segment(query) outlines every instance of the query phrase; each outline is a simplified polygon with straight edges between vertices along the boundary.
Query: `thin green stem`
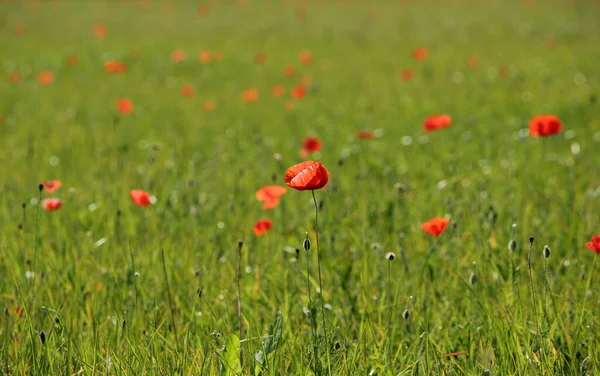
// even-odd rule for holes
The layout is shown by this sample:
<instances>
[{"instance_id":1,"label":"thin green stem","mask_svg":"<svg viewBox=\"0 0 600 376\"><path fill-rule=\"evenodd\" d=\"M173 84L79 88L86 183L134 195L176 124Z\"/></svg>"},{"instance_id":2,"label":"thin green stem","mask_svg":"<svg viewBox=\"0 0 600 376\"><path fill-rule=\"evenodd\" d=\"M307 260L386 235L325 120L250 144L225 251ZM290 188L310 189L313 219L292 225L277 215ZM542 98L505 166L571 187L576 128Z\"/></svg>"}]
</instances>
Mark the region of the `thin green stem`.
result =
<instances>
[{"instance_id":1,"label":"thin green stem","mask_svg":"<svg viewBox=\"0 0 600 376\"><path fill-rule=\"evenodd\" d=\"M309 258L307 253L306 261L307 273L307 284L308 302L308 306L311 324L311 328L313 345L313 356L315 367L315 369L320 369L320 363L318 357L318 345L317 340L316 321L314 317L315 309L313 309L313 303L311 297L310 277Z\"/></svg>"},{"instance_id":2,"label":"thin green stem","mask_svg":"<svg viewBox=\"0 0 600 376\"><path fill-rule=\"evenodd\" d=\"M34 246L33 269L33 284L34 286L38 277L37 264L37 255L38 251L39 235L40 209L42 205L42 197L43 187L40 183L39 195L38 202L36 210L36 218L35 241Z\"/></svg>"},{"instance_id":3,"label":"thin green stem","mask_svg":"<svg viewBox=\"0 0 600 376\"><path fill-rule=\"evenodd\" d=\"M391 260L388 260L388 284L387 288L388 292L389 305L391 308L388 307L389 312L388 317L388 326L387 331L388 335L387 358L386 364L389 368L391 365L391 350L392 338L391 327L393 311L393 303L391 288Z\"/></svg>"},{"instance_id":4,"label":"thin green stem","mask_svg":"<svg viewBox=\"0 0 600 376\"><path fill-rule=\"evenodd\" d=\"M170 309L171 313L171 321L176 340L176 345L179 353L179 342L178 333L174 316L174 312L171 295L169 282L168 279L165 258L164 254L164 250L165 249L161 248L161 253L163 270L164 274L167 291L167 295Z\"/></svg>"},{"instance_id":5,"label":"thin green stem","mask_svg":"<svg viewBox=\"0 0 600 376\"><path fill-rule=\"evenodd\" d=\"M540 347L540 351L543 357L544 352L542 347L541 334L541 329L539 323L537 311L537 303L535 293L531 263L533 246L533 241L530 241L530 245L528 254L528 258L527 262L529 279L531 294L533 314L537 330L538 343Z\"/></svg>"},{"instance_id":6,"label":"thin green stem","mask_svg":"<svg viewBox=\"0 0 600 376\"><path fill-rule=\"evenodd\" d=\"M328 374L331 375L331 366L329 346L329 341L326 328L326 324L324 298L324 294L322 285L321 266L321 257L319 241L318 213L318 204L315 195L314 190L311 190L313 200L315 207L315 232L316 236L317 256L318 277L320 297L321 297L320 302L322 314L322 320L323 332L325 339L327 360L328 364Z\"/></svg>"}]
</instances>

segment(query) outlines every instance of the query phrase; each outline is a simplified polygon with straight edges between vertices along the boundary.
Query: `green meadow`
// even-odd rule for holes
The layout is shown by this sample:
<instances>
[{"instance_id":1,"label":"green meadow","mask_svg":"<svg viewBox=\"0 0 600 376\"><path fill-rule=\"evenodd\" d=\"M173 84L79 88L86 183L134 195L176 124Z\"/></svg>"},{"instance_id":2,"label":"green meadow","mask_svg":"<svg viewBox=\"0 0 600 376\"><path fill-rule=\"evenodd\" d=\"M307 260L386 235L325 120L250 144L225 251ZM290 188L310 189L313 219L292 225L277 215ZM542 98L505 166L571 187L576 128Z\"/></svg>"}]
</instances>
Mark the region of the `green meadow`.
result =
<instances>
[{"instance_id":1,"label":"green meadow","mask_svg":"<svg viewBox=\"0 0 600 376\"><path fill-rule=\"evenodd\" d=\"M600 103L600 3L590 0L416 0L76 1L0 1L0 373L4 375L590 375L600 374L600 261L586 243L600 233ZM285 186L286 169L307 159L321 162L330 175L322 189L301 191ZM548 137L530 136L530 121L538 115L556 115L563 127ZM277 206L264 210L256 192L269 184L288 188ZM423 129L427 117L450 114L452 125L432 131ZM437 216L450 222L438 237L423 230L422 224ZM136 206L129 194L134 188L150 193L153 204ZM301 155L305 138L317 137L322 148ZM269 218L273 227L258 237L252 226ZM59 179L63 186L49 193L38 184ZM50 210L41 203L52 197L61 200L60 209ZM417 48L428 50L424 60L414 57ZM360 130L373 138L357 137Z\"/></svg>"}]
</instances>

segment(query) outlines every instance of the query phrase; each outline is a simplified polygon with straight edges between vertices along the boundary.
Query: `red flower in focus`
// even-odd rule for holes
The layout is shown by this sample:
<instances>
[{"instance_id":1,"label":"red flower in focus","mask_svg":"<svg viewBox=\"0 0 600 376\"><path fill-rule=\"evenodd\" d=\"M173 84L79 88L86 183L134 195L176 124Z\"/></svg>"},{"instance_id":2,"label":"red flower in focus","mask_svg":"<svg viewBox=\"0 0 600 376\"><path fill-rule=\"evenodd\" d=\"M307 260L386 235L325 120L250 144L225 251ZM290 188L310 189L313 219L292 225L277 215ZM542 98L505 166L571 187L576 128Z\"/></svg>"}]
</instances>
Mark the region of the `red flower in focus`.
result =
<instances>
[{"instance_id":1,"label":"red flower in focus","mask_svg":"<svg viewBox=\"0 0 600 376\"><path fill-rule=\"evenodd\" d=\"M106 27L102 24L96 24L93 29L93 33L96 38L101 39L105 37L106 33Z\"/></svg>"},{"instance_id":2,"label":"red flower in focus","mask_svg":"<svg viewBox=\"0 0 600 376\"><path fill-rule=\"evenodd\" d=\"M322 188L327 185L329 177L329 173L320 162L310 161L305 161L288 168L285 174L284 180L286 185L291 188L301 191L306 190L313 190Z\"/></svg>"},{"instance_id":3,"label":"red flower in focus","mask_svg":"<svg viewBox=\"0 0 600 376\"><path fill-rule=\"evenodd\" d=\"M600 235L597 235L592 237L590 242L586 243L586 247L592 250L598 254L600 254Z\"/></svg>"},{"instance_id":4,"label":"red flower in focus","mask_svg":"<svg viewBox=\"0 0 600 376\"><path fill-rule=\"evenodd\" d=\"M254 58L254 62L258 65L262 65L265 63L266 59L266 54L264 53L257 53Z\"/></svg>"},{"instance_id":5,"label":"red flower in focus","mask_svg":"<svg viewBox=\"0 0 600 376\"><path fill-rule=\"evenodd\" d=\"M299 60L303 65L307 65L311 64L312 60L312 54L309 50L303 49L299 54Z\"/></svg>"},{"instance_id":6,"label":"red flower in focus","mask_svg":"<svg viewBox=\"0 0 600 376\"><path fill-rule=\"evenodd\" d=\"M54 198L49 198L44 200L43 200L42 204L43 208L47 211L53 211L57 210L62 207L63 203L60 199Z\"/></svg>"},{"instance_id":7,"label":"red flower in focus","mask_svg":"<svg viewBox=\"0 0 600 376\"><path fill-rule=\"evenodd\" d=\"M548 136L560 133L562 129L562 122L554 115L540 115L533 118L530 122L529 127L531 137L544 136Z\"/></svg>"},{"instance_id":8,"label":"red flower in focus","mask_svg":"<svg viewBox=\"0 0 600 376\"><path fill-rule=\"evenodd\" d=\"M122 74L126 72L127 66L124 62L119 61L115 60L110 60L104 63L104 68L105 72L110 73L118 74Z\"/></svg>"},{"instance_id":9,"label":"red flower in focus","mask_svg":"<svg viewBox=\"0 0 600 376\"><path fill-rule=\"evenodd\" d=\"M413 56L416 60L421 61L423 61L427 59L428 55L428 51L426 48L422 47L418 47L413 50Z\"/></svg>"},{"instance_id":10,"label":"red flower in focus","mask_svg":"<svg viewBox=\"0 0 600 376\"><path fill-rule=\"evenodd\" d=\"M430 117L426 119L423 126L425 131L429 132L450 126L452 121L450 115L445 114L441 115L435 115Z\"/></svg>"},{"instance_id":11,"label":"red flower in focus","mask_svg":"<svg viewBox=\"0 0 600 376\"><path fill-rule=\"evenodd\" d=\"M138 190L136 189L130 191L130 198L132 199L133 203L139 206L148 206L152 204L154 200L152 196L147 192L142 190Z\"/></svg>"},{"instance_id":12,"label":"red flower in focus","mask_svg":"<svg viewBox=\"0 0 600 376\"><path fill-rule=\"evenodd\" d=\"M129 114L133 109L133 104L131 100L122 98L124 99L119 99L116 104L117 108L121 113L125 114Z\"/></svg>"},{"instance_id":13,"label":"red flower in focus","mask_svg":"<svg viewBox=\"0 0 600 376\"><path fill-rule=\"evenodd\" d=\"M256 236L261 236L272 229L272 221L269 219L264 219L256 222L254 226L253 225L253 230Z\"/></svg>"},{"instance_id":14,"label":"red flower in focus","mask_svg":"<svg viewBox=\"0 0 600 376\"><path fill-rule=\"evenodd\" d=\"M252 102L258 100L258 95L259 97L258 91L255 89L251 88L246 90L242 93L242 98L247 102Z\"/></svg>"},{"instance_id":15,"label":"red flower in focus","mask_svg":"<svg viewBox=\"0 0 600 376\"><path fill-rule=\"evenodd\" d=\"M181 90L181 94L186 97L190 97L193 93L193 89L191 85L187 85L182 86Z\"/></svg>"},{"instance_id":16,"label":"red flower in focus","mask_svg":"<svg viewBox=\"0 0 600 376\"><path fill-rule=\"evenodd\" d=\"M300 99L305 95L306 91L304 85L300 84L293 88L291 92L291 96L295 99Z\"/></svg>"},{"instance_id":17,"label":"red flower in focus","mask_svg":"<svg viewBox=\"0 0 600 376\"><path fill-rule=\"evenodd\" d=\"M54 75L52 72L46 71L44 71L39 73L38 78L39 83L43 85L47 85L51 84L54 80Z\"/></svg>"},{"instance_id":18,"label":"red flower in focus","mask_svg":"<svg viewBox=\"0 0 600 376\"><path fill-rule=\"evenodd\" d=\"M357 131L355 134L357 138L364 139L370 139L374 138L375 135L373 131Z\"/></svg>"},{"instance_id":19,"label":"red flower in focus","mask_svg":"<svg viewBox=\"0 0 600 376\"><path fill-rule=\"evenodd\" d=\"M40 183L43 187L46 192L50 193L58 189L62 186L62 184L60 180L50 180L46 181L41 181Z\"/></svg>"},{"instance_id":20,"label":"red flower in focus","mask_svg":"<svg viewBox=\"0 0 600 376\"><path fill-rule=\"evenodd\" d=\"M409 68L405 69L399 74L400 79L404 81L408 81L413 78L414 74L413 70Z\"/></svg>"},{"instance_id":21,"label":"red flower in focus","mask_svg":"<svg viewBox=\"0 0 600 376\"><path fill-rule=\"evenodd\" d=\"M269 185L260 189L256 192L256 196L257 200L264 202L262 209L264 210L273 208L279 205L279 197L283 195L287 192L285 187L273 185Z\"/></svg>"},{"instance_id":22,"label":"red flower in focus","mask_svg":"<svg viewBox=\"0 0 600 376\"><path fill-rule=\"evenodd\" d=\"M184 61L186 57L186 55L184 51L179 49L174 50L171 55L171 60L176 63L180 63Z\"/></svg>"},{"instance_id":23,"label":"red flower in focus","mask_svg":"<svg viewBox=\"0 0 600 376\"><path fill-rule=\"evenodd\" d=\"M450 221L445 218L436 217L427 222L421 224L421 228L428 233L434 236L438 236L442 234L446 228Z\"/></svg>"}]
</instances>

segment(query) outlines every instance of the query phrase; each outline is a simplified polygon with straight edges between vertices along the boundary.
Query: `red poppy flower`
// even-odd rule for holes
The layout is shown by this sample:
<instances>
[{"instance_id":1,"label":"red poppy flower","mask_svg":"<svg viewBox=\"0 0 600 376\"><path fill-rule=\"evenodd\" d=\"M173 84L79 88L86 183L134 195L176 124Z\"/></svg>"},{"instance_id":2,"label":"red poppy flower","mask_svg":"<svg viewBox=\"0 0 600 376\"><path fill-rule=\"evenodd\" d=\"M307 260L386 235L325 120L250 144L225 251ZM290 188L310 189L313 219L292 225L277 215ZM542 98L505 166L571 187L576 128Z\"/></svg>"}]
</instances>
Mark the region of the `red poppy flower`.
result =
<instances>
[{"instance_id":1,"label":"red poppy flower","mask_svg":"<svg viewBox=\"0 0 600 376\"><path fill-rule=\"evenodd\" d=\"M251 89L244 90L243 94L242 92L242 98L245 100L243 101L251 102L256 101L258 98L258 91L255 89L251 88Z\"/></svg>"},{"instance_id":2,"label":"red poppy flower","mask_svg":"<svg viewBox=\"0 0 600 376\"><path fill-rule=\"evenodd\" d=\"M105 37L106 33L106 27L102 24L96 24L93 29L93 33L96 38L101 39Z\"/></svg>"},{"instance_id":3,"label":"red poppy flower","mask_svg":"<svg viewBox=\"0 0 600 376\"><path fill-rule=\"evenodd\" d=\"M221 51L215 51L213 54L213 60L217 62L219 62L223 60L224 58L224 53Z\"/></svg>"},{"instance_id":4,"label":"red poppy flower","mask_svg":"<svg viewBox=\"0 0 600 376\"><path fill-rule=\"evenodd\" d=\"M198 55L198 60L203 64L207 64L211 62L213 58L213 57L210 51L202 50Z\"/></svg>"},{"instance_id":5,"label":"red poppy flower","mask_svg":"<svg viewBox=\"0 0 600 376\"><path fill-rule=\"evenodd\" d=\"M301 191L306 190L313 190L322 188L327 185L329 177L329 173L320 162L310 161L305 161L288 168L285 174L284 180L286 185L291 188Z\"/></svg>"},{"instance_id":6,"label":"red poppy flower","mask_svg":"<svg viewBox=\"0 0 600 376\"><path fill-rule=\"evenodd\" d=\"M258 65L262 65L265 63L266 59L266 54L264 53L257 53L254 58L254 62Z\"/></svg>"},{"instance_id":7,"label":"red poppy flower","mask_svg":"<svg viewBox=\"0 0 600 376\"><path fill-rule=\"evenodd\" d=\"M43 200L42 204L43 208L47 211L53 211L57 210L62 207L63 203L60 199L54 198L49 198L44 200Z\"/></svg>"},{"instance_id":8,"label":"red poppy flower","mask_svg":"<svg viewBox=\"0 0 600 376\"><path fill-rule=\"evenodd\" d=\"M148 192L141 190L134 189L136 190L130 190L130 197L134 203L135 204L139 206L148 206L152 204L153 202L153 198Z\"/></svg>"},{"instance_id":9,"label":"red poppy flower","mask_svg":"<svg viewBox=\"0 0 600 376\"><path fill-rule=\"evenodd\" d=\"M256 192L256 196L257 200L264 202L262 209L264 210L273 208L279 205L279 197L287 192L285 187L273 185L269 185L260 189Z\"/></svg>"},{"instance_id":10,"label":"red poppy flower","mask_svg":"<svg viewBox=\"0 0 600 376\"><path fill-rule=\"evenodd\" d=\"M54 80L54 75L52 72L46 71L44 71L39 73L38 78L39 83L43 85L47 85L51 84Z\"/></svg>"},{"instance_id":11,"label":"red poppy flower","mask_svg":"<svg viewBox=\"0 0 600 376\"><path fill-rule=\"evenodd\" d=\"M186 55L186 54L183 50L177 49L171 53L171 60L176 63L180 63L184 61L185 61Z\"/></svg>"},{"instance_id":12,"label":"red poppy flower","mask_svg":"<svg viewBox=\"0 0 600 376\"><path fill-rule=\"evenodd\" d=\"M374 138L374 132L372 131L357 131L355 134L357 138L364 139L370 139Z\"/></svg>"},{"instance_id":13,"label":"red poppy flower","mask_svg":"<svg viewBox=\"0 0 600 376\"><path fill-rule=\"evenodd\" d=\"M306 91L306 90L303 84L299 84L292 89L291 96L295 99L300 99L305 95Z\"/></svg>"},{"instance_id":14,"label":"red poppy flower","mask_svg":"<svg viewBox=\"0 0 600 376\"><path fill-rule=\"evenodd\" d=\"M72 54L67 57L67 64L70 66L75 66L78 64L79 60L78 56L74 54Z\"/></svg>"},{"instance_id":15,"label":"red poppy flower","mask_svg":"<svg viewBox=\"0 0 600 376\"><path fill-rule=\"evenodd\" d=\"M597 235L592 237L590 242L586 243L586 247L592 250L598 254L600 254L600 235Z\"/></svg>"},{"instance_id":16,"label":"red poppy flower","mask_svg":"<svg viewBox=\"0 0 600 376\"><path fill-rule=\"evenodd\" d=\"M320 150L322 146L321 142L318 138L314 137L308 137L303 141L302 148L305 150L309 152L315 152Z\"/></svg>"},{"instance_id":17,"label":"red poppy flower","mask_svg":"<svg viewBox=\"0 0 600 376\"><path fill-rule=\"evenodd\" d=\"M299 59L302 65L307 65L311 64L312 60L312 53L308 50L304 49L306 50L302 50L299 54Z\"/></svg>"},{"instance_id":18,"label":"red poppy flower","mask_svg":"<svg viewBox=\"0 0 600 376\"><path fill-rule=\"evenodd\" d=\"M507 66L501 66L499 69L499 75L503 77L504 77L508 76L509 72L509 67Z\"/></svg>"},{"instance_id":19,"label":"red poppy flower","mask_svg":"<svg viewBox=\"0 0 600 376\"><path fill-rule=\"evenodd\" d=\"M187 84L183 86L182 86L181 90L181 94L186 97L190 97L193 93L193 91L194 91L192 86Z\"/></svg>"},{"instance_id":20,"label":"red poppy flower","mask_svg":"<svg viewBox=\"0 0 600 376\"><path fill-rule=\"evenodd\" d=\"M446 228L450 221L445 218L436 217L427 222L421 224L421 228L428 233L434 236L438 236L442 234Z\"/></svg>"},{"instance_id":21,"label":"red poppy flower","mask_svg":"<svg viewBox=\"0 0 600 376\"><path fill-rule=\"evenodd\" d=\"M445 114L443 115L435 115L430 117L426 119L423 126L425 131L429 132L450 126L452 121L450 115Z\"/></svg>"},{"instance_id":22,"label":"red poppy flower","mask_svg":"<svg viewBox=\"0 0 600 376\"><path fill-rule=\"evenodd\" d=\"M413 50L413 56L416 60L421 61L427 59L428 55L428 51L426 48L422 47L418 47Z\"/></svg>"},{"instance_id":23,"label":"red poppy flower","mask_svg":"<svg viewBox=\"0 0 600 376\"><path fill-rule=\"evenodd\" d=\"M50 193L58 189L62 186L62 184L60 180L49 180L47 181L43 181L40 183L44 188L45 191L49 193Z\"/></svg>"},{"instance_id":24,"label":"red poppy flower","mask_svg":"<svg viewBox=\"0 0 600 376\"><path fill-rule=\"evenodd\" d=\"M286 101L284 105L284 107L287 111L291 111L295 109L295 103L292 101ZM301 156L301 157L305 158L309 155L308 154L306 151L302 150L300 154Z\"/></svg>"},{"instance_id":25,"label":"red poppy flower","mask_svg":"<svg viewBox=\"0 0 600 376\"><path fill-rule=\"evenodd\" d=\"M210 8L206 5L200 5L198 8L198 13L200 17L204 17L209 15L210 11Z\"/></svg>"},{"instance_id":26,"label":"red poppy flower","mask_svg":"<svg viewBox=\"0 0 600 376\"><path fill-rule=\"evenodd\" d=\"M283 70L284 76L288 77L292 77L296 74L296 70L295 67L291 66L292 65L288 65L284 67L284 72Z\"/></svg>"},{"instance_id":27,"label":"red poppy flower","mask_svg":"<svg viewBox=\"0 0 600 376\"><path fill-rule=\"evenodd\" d=\"M14 34L19 36L24 34L25 32L25 24L23 23L18 23L14 25Z\"/></svg>"},{"instance_id":28,"label":"red poppy flower","mask_svg":"<svg viewBox=\"0 0 600 376\"><path fill-rule=\"evenodd\" d=\"M554 115L540 115L533 118L530 122L529 127L531 137L544 136L548 136L560 133L562 129L562 122Z\"/></svg>"},{"instance_id":29,"label":"red poppy flower","mask_svg":"<svg viewBox=\"0 0 600 376\"><path fill-rule=\"evenodd\" d=\"M399 74L400 79L404 81L408 81L413 78L414 74L413 70L409 68L405 69Z\"/></svg>"},{"instance_id":30,"label":"red poppy flower","mask_svg":"<svg viewBox=\"0 0 600 376\"><path fill-rule=\"evenodd\" d=\"M207 113L208 113L212 112L215 108L215 105L213 101L205 101L202 106L203 111Z\"/></svg>"},{"instance_id":31,"label":"red poppy flower","mask_svg":"<svg viewBox=\"0 0 600 376\"><path fill-rule=\"evenodd\" d=\"M131 100L122 98L124 99L119 99L116 104L117 108L121 113L125 114L129 114L133 109L133 104Z\"/></svg>"},{"instance_id":32,"label":"red poppy flower","mask_svg":"<svg viewBox=\"0 0 600 376\"><path fill-rule=\"evenodd\" d=\"M253 230L256 236L261 236L272 229L272 221L269 219L264 219L256 222L253 227Z\"/></svg>"},{"instance_id":33,"label":"red poppy flower","mask_svg":"<svg viewBox=\"0 0 600 376\"><path fill-rule=\"evenodd\" d=\"M284 95L285 93L285 87L282 85L276 85L272 87L272 92L275 97L279 97Z\"/></svg>"},{"instance_id":34,"label":"red poppy flower","mask_svg":"<svg viewBox=\"0 0 600 376\"><path fill-rule=\"evenodd\" d=\"M108 73L121 74L125 73L127 69L127 65L124 63L120 61L114 60L110 60L104 63L104 71Z\"/></svg>"},{"instance_id":35,"label":"red poppy flower","mask_svg":"<svg viewBox=\"0 0 600 376\"><path fill-rule=\"evenodd\" d=\"M3 122L3 117L1 113L0 116L0 126Z\"/></svg>"},{"instance_id":36,"label":"red poppy flower","mask_svg":"<svg viewBox=\"0 0 600 376\"><path fill-rule=\"evenodd\" d=\"M467 63L470 68L474 69L478 67L479 65L479 58L476 56L472 56L468 59Z\"/></svg>"},{"instance_id":37,"label":"red poppy flower","mask_svg":"<svg viewBox=\"0 0 600 376\"><path fill-rule=\"evenodd\" d=\"M12 83L17 84L21 81L21 74L18 72L14 71L10 73L9 74L9 79Z\"/></svg>"}]
</instances>

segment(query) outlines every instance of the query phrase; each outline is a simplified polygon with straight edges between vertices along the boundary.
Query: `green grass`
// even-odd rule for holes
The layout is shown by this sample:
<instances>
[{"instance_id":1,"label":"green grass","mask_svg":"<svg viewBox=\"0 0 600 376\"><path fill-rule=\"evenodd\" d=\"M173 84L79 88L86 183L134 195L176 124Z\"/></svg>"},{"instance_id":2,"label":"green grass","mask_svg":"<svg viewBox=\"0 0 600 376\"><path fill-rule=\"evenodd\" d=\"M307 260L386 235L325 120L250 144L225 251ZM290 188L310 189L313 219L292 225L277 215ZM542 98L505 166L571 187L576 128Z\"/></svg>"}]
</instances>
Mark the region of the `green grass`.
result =
<instances>
[{"instance_id":1,"label":"green grass","mask_svg":"<svg viewBox=\"0 0 600 376\"><path fill-rule=\"evenodd\" d=\"M0 309L0 371L4 374L228 374L300 375L314 374L359 375L592 375L600 372L597 255L584 247L591 236L600 233L598 216L600 117L599 97L600 5L592 0L502 1L248 1L244 7L225 1L209 1L210 15L199 17L196 2L155 2L43 1L31 12L27 2L0 2L0 192ZM282 184L286 168L298 162L302 140L311 134L323 140L323 150L311 156L329 169L330 183L315 194L322 207L319 216L323 300L319 296L313 202L310 192L287 191L277 208L264 212L254 193L265 184ZM562 134L544 138L528 137L529 119L543 113L556 114L565 125ZM47 179L62 179L62 189L41 196L62 198L65 206L52 213L40 209L38 183ZM271 87L281 83L289 90L307 75L313 82L303 100L272 97ZM423 119L438 112L452 114L452 126L429 134L422 130ZM448 216L452 223L438 239L427 235L419 225L435 216ZM159 199L154 206L137 208L128 197L131 189L146 189ZM109 59L124 60L129 66L125 75L107 75L102 66ZM241 268L242 331L238 325L238 242L243 242ZM202 50L223 51L223 61L200 64L195 56ZM253 235L252 224L265 217L273 220L273 230L260 237ZM114 105L119 98L130 98L135 105L132 114L120 115ZM371 140L356 140L355 131L379 129L383 135ZM44 69L55 73L53 84L42 87L36 77ZM256 87L260 96L255 103L244 103L241 92ZM413 48L428 47L429 59L419 62L412 58ZM297 60L301 49L311 50L314 62L306 67ZM176 65L169 58L176 48L187 52L187 60ZM106 25L107 37L96 40L92 29L97 22ZM404 68L414 69L415 77L406 83L397 77ZM194 86L194 95L185 99L179 89L184 83ZM299 73L291 79L282 74L285 65L294 65ZM531 281L528 274L529 237L535 237L531 254ZM507 250L514 222L516 251ZM261 51L268 56L261 67L252 59ZM205 100L216 103L213 113L202 112ZM19 71L23 81L14 85L7 76ZM80 57L77 67L66 64L70 53ZM313 245L307 253L302 246L307 231ZM321 302L326 306L326 331L321 324ZM466 61L476 55L481 63L473 70ZM547 260L541 252L546 243L553 250ZM15 35L14 26L25 24L24 35ZM384 256L390 251L398 257L390 264ZM497 75L503 65L510 69L507 77Z\"/></svg>"}]
</instances>

